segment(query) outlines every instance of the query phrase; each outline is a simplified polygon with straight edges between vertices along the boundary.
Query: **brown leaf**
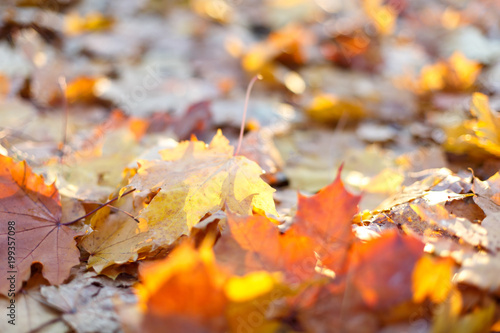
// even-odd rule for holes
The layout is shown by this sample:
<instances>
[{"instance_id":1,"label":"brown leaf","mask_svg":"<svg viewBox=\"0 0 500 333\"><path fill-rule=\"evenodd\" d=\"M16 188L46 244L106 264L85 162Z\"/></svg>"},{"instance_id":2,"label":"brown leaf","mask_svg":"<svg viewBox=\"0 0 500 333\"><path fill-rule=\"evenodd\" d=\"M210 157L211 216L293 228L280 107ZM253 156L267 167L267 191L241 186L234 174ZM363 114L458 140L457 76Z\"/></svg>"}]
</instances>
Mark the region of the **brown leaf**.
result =
<instances>
[{"instance_id":1,"label":"brown leaf","mask_svg":"<svg viewBox=\"0 0 500 333\"><path fill-rule=\"evenodd\" d=\"M487 215L494 213L500 212L500 173L497 172L495 175L491 176L488 180L484 181L474 178L473 183L472 189L475 195L473 198L476 203L484 212Z\"/></svg>"},{"instance_id":2,"label":"brown leaf","mask_svg":"<svg viewBox=\"0 0 500 333\"><path fill-rule=\"evenodd\" d=\"M69 227L63 224L61 220L62 212L58 191L54 185L45 185L43 177L33 173L24 161L16 163L11 158L0 155L0 217L2 224L0 247L0 259L6 265L1 274L0 291L5 294L19 290L23 281L28 279L30 275L30 267L33 262L39 262L44 265L43 272L44 277L52 284L60 284L68 277L71 267L79 263L79 252L73 237L79 235ZM14 286L7 280L12 274L16 275ZM8 251L13 251L10 255Z\"/></svg>"},{"instance_id":3,"label":"brown leaf","mask_svg":"<svg viewBox=\"0 0 500 333\"><path fill-rule=\"evenodd\" d=\"M105 277L98 276L93 272L89 272L85 273L81 271L80 274L69 283L59 286L43 286L40 293L46 298L48 304L62 312L62 319L77 332L87 333L98 332L115 332L119 330L121 326L115 309L124 304L132 304L136 302L136 297L129 288L120 285L120 281L114 281Z\"/></svg>"},{"instance_id":4,"label":"brown leaf","mask_svg":"<svg viewBox=\"0 0 500 333\"><path fill-rule=\"evenodd\" d=\"M14 314L12 317L9 308L12 303L6 298L0 295L0 306L6 310L6 319L0 322L0 332L19 333L33 332L42 333L66 333L69 328L62 319L60 312L48 306L40 292L40 285L45 285L49 283L37 271L29 280L20 293L14 298ZM11 323L8 322L14 319Z\"/></svg>"}]
</instances>

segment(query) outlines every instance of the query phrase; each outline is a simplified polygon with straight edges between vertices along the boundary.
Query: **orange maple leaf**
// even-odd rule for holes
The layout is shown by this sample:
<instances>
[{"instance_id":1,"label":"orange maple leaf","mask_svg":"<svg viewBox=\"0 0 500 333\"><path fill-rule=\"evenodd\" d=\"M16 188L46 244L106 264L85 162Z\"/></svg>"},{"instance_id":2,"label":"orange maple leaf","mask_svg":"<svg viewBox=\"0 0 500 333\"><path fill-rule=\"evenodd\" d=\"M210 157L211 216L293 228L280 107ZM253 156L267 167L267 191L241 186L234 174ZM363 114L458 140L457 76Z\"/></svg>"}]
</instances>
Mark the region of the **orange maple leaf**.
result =
<instances>
[{"instance_id":1,"label":"orange maple leaf","mask_svg":"<svg viewBox=\"0 0 500 333\"><path fill-rule=\"evenodd\" d=\"M285 296L290 291L281 284L281 274L270 274L264 271L253 272L243 276L232 276L223 268L216 263L211 246L213 240L203 241L199 248L194 248L193 244L189 242L182 243L171 252L167 258L153 263L141 264L140 271L142 283L136 286L140 304L144 312L140 332L157 332L163 327L168 327L168 332L239 332L243 329L250 328L256 331L265 331L265 327L274 327L278 324L273 320L262 316L262 322L256 324L252 319L256 314L260 316L260 311L266 311L272 300Z\"/></svg>"},{"instance_id":2,"label":"orange maple leaf","mask_svg":"<svg viewBox=\"0 0 500 333\"><path fill-rule=\"evenodd\" d=\"M224 291L224 285L229 276L216 265L210 247L203 244L199 251L193 248L190 243L185 242L178 247L166 258L153 264L141 266L140 273L144 284L137 286L141 304L146 313L141 329L147 332L155 332L158 326L168 326L173 332L184 331L189 328L197 331L202 327L224 327L224 321L221 316L223 313L228 301Z\"/></svg>"},{"instance_id":3,"label":"orange maple leaf","mask_svg":"<svg viewBox=\"0 0 500 333\"><path fill-rule=\"evenodd\" d=\"M299 233L309 237L315 241L317 245L315 250L321 260L323 265L339 274L344 271L347 257L347 252L354 238L351 221L353 216L357 213L359 203L361 196L351 194L345 188L340 178L341 169L339 169L338 175L334 181L329 185L320 190L317 194L311 197L306 197L300 194L298 197L298 209L294 221L293 228Z\"/></svg>"},{"instance_id":4,"label":"orange maple leaf","mask_svg":"<svg viewBox=\"0 0 500 333\"><path fill-rule=\"evenodd\" d=\"M412 277L414 268L417 262L423 255L424 244L415 238L410 237L406 237L399 235L397 230L394 229L382 234L380 238L376 238L364 243L355 243L350 254L350 263L351 267L350 272L351 281L360 294L364 301L369 307L381 309L386 309L398 305L407 301L411 301L413 296L412 285Z\"/></svg>"},{"instance_id":5,"label":"orange maple leaf","mask_svg":"<svg viewBox=\"0 0 500 333\"><path fill-rule=\"evenodd\" d=\"M298 281L302 281L311 277L315 274L314 269L317 261L314 254L315 242L310 238L298 234L292 229L283 234L280 231L268 218L261 216L239 217L232 214L228 214L228 223L233 237L244 250L248 251L246 255L246 269L252 271L256 270L279 271L285 272L288 282Z\"/></svg>"},{"instance_id":6,"label":"orange maple leaf","mask_svg":"<svg viewBox=\"0 0 500 333\"><path fill-rule=\"evenodd\" d=\"M50 185L45 185L43 177L33 173L24 160L16 164L11 158L0 155L0 219L1 223L0 238L0 261L5 265L2 269L0 285L0 293L9 294L20 289L23 281L30 277L30 270L32 262L39 262L44 265L43 272L44 277L52 284L60 284L68 277L71 267L79 263L79 252L73 238L79 234L61 222L62 211L60 202L59 193L54 184ZM8 280L13 275L14 279Z\"/></svg>"},{"instance_id":7,"label":"orange maple leaf","mask_svg":"<svg viewBox=\"0 0 500 333\"><path fill-rule=\"evenodd\" d=\"M285 272L289 280L297 280L302 281L314 275L318 256L322 264L336 273L343 273L346 267L348 250L354 239L352 231L351 219L356 212L360 196L353 195L346 191L339 175L334 181L312 197L308 198L299 194L299 200L298 211L291 228L282 234L276 226L266 218L261 216L239 217L229 214L228 221L232 235L242 248L248 251L246 259L247 268L251 270L256 269L277 270Z\"/></svg>"}]
</instances>

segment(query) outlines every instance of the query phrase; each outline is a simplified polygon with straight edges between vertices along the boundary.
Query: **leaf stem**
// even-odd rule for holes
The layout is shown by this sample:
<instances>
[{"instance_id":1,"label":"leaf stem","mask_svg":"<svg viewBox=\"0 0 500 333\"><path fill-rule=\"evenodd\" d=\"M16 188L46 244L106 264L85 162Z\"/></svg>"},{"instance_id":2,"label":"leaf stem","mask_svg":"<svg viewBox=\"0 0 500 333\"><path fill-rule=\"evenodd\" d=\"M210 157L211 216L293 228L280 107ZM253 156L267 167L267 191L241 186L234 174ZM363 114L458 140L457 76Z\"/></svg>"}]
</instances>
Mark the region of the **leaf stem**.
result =
<instances>
[{"instance_id":1,"label":"leaf stem","mask_svg":"<svg viewBox=\"0 0 500 333\"><path fill-rule=\"evenodd\" d=\"M62 139L61 150L60 163L62 164L63 162L66 144L67 144L67 132L69 113L69 109L67 97L67 87L66 78L63 76L59 76L58 81L59 85L62 91L62 97L64 114L63 119L63 125L62 129L63 135Z\"/></svg>"},{"instance_id":2,"label":"leaf stem","mask_svg":"<svg viewBox=\"0 0 500 333\"><path fill-rule=\"evenodd\" d=\"M74 223L89 216L106 206L110 204L119 199L120 196L117 196L112 199L102 204L98 207L85 215L74 220L69 222L62 223L61 225L69 225ZM134 188L124 193L121 197L122 197L131 193L137 189Z\"/></svg>"},{"instance_id":3,"label":"leaf stem","mask_svg":"<svg viewBox=\"0 0 500 333\"><path fill-rule=\"evenodd\" d=\"M237 148L234 154L234 156L238 155L241 147L243 136L245 124L248 105L251 90L256 80L261 80L262 76L259 74L253 77L250 82L247 88L245 100L244 111L240 129L238 144Z\"/></svg>"}]
</instances>

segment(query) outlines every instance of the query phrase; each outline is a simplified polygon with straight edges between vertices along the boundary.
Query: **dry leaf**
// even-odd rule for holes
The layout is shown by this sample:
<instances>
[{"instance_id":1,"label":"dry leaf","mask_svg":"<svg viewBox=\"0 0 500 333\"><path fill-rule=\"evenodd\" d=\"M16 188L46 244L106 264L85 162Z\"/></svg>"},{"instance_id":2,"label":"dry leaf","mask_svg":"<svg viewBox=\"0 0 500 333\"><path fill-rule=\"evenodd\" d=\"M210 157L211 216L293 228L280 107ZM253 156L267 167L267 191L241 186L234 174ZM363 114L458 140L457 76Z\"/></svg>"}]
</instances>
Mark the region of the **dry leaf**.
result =
<instances>
[{"instance_id":1,"label":"dry leaf","mask_svg":"<svg viewBox=\"0 0 500 333\"><path fill-rule=\"evenodd\" d=\"M0 217L3 221L3 229L0 234L0 249L3 262L7 265L3 271L0 286L0 292L5 294L19 290L23 281L29 279L31 264L38 261L44 265L43 275L51 284L60 284L68 277L71 267L79 263L79 252L73 238L79 234L61 221L62 212L58 190L54 185L45 185L43 177L33 173L28 165L23 161L16 164L10 157L0 156L0 164L2 168L0 172ZM15 274L15 287L12 288L8 278Z\"/></svg>"},{"instance_id":2,"label":"dry leaf","mask_svg":"<svg viewBox=\"0 0 500 333\"><path fill-rule=\"evenodd\" d=\"M245 260L246 270L253 271L264 270L272 272L283 271L290 282L298 282L303 281L315 275L316 258L313 251L318 247L315 243L315 240L305 235L299 233L293 228L282 234L274 223L265 217L260 216L240 217L228 215L228 223L232 236L243 249L247 251ZM242 260L236 257L232 260Z\"/></svg>"},{"instance_id":3,"label":"dry leaf","mask_svg":"<svg viewBox=\"0 0 500 333\"><path fill-rule=\"evenodd\" d=\"M62 312L62 319L77 332L87 333L98 332L114 332L119 331L121 326L115 309L124 304L131 304L137 302L136 297L128 287L127 285L120 285L120 281L113 281L104 277L99 277L94 272L83 273L69 283L59 286L43 286L40 293L46 298L48 304Z\"/></svg>"},{"instance_id":4,"label":"dry leaf","mask_svg":"<svg viewBox=\"0 0 500 333\"><path fill-rule=\"evenodd\" d=\"M297 214L294 219L292 228L297 234L309 237L315 242L317 247L315 251L318 255L323 265L338 273L344 272L347 256L347 252L354 238L352 230L351 221L353 217L357 212L357 206L361 198L348 192L345 188L340 178L341 169L339 169L338 176L332 183L321 190L315 195L311 197L306 197L299 194Z\"/></svg>"},{"instance_id":5,"label":"dry leaf","mask_svg":"<svg viewBox=\"0 0 500 333\"><path fill-rule=\"evenodd\" d=\"M272 197L273 189L260 178L262 171L258 165L242 156L233 156L233 148L219 130L208 147L205 143L196 140L182 142L175 148L161 151L163 161L143 161L128 187L132 187L142 191L158 191L147 207L139 213L138 218L146 220L151 231L154 241L161 246L168 246L183 235L187 235L192 227L199 222L201 218L207 214L212 214L222 209L226 209L231 212L243 215L250 215L254 208L272 215L277 215Z\"/></svg>"},{"instance_id":6,"label":"dry leaf","mask_svg":"<svg viewBox=\"0 0 500 333\"><path fill-rule=\"evenodd\" d=\"M475 195L473 198L476 204L483 210L486 215L492 214L500 212L500 173L497 172L495 175L491 176L488 180L484 181L474 178L473 183L472 190Z\"/></svg>"},{"instance_id":7,"label":"dry leaf","mask_svg":"<svg viewBox=\"0 0 500 333\"><path fill-rule=\"evenodd\" d=\"M148 245L147 225L145 221L139 221L139 223L125 214L119 212L110 215L110 209L106 207L97 212L92 218L91 223L93 230L91 233L83 237L79 243L90 255L87 263L87 267L92 267L97 273L101 273L102 270L114 264L122 264L131 261L137 260L139 251Z\"/></svg>"},{"instance_id":8,"label":"dry leaf","mask_svg":"<svg viewBox=\"0 0 500 333\"><path fill-rule=\"evenodd\" d=\"M381 237L373 239L365 243L356 243L353 248L350 257L351 267L350 278L353 285L361 295L363 299L370 308L381 310L390 308L412 300L413 295L412 288L412 275L415 266L423 254L424 244L415 238L400 236L396 230L392 230L381 234ZM395 260L395 258L404 258L404 260Z\"/></svg>"},{"instance_id":9,"label":"dry leaf","mask_svg":"<svg viewBox=\"0 0 500 333\"><path fill-rule=\"evenodd\" d=\"M412 280L413 300L416 302L422 302L427 298L436 303L440 303L445 301L453 286L452 282L454 262L451 258L434 258L425 254L417 262L413 271Z\"/></svg>"}]
</instances>

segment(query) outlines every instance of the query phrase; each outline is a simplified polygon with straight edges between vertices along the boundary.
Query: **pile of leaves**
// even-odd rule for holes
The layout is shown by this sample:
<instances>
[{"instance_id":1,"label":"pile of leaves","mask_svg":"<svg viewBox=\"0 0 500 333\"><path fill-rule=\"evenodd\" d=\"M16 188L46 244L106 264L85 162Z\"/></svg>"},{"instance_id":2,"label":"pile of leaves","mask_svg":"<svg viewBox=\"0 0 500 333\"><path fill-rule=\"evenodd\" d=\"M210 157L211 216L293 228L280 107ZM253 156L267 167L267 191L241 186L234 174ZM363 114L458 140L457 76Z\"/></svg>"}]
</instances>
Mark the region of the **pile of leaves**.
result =
<instances>
[{"instance_id":1,"label":"pile of leaves","mask_svg":"<svg viewBox=\"0 0 500 333\"><path fill-rule=\"evenodd\" d=\"M500 330L500 117L496 111L500 97L500 43L498 39L500 6L489 1L418 2L362 0L347 4L340 1L232 1L210 0L170 1L17 1L2 8L0 35L0 137L0 306L7 311L0 323L1 332L241 332L487 332ZM252 96L243 141L238 142L246 83L256 74L263 75ZM10 304L15 304L15 318L7 316Z\"/></svg>"}]
</instances>

